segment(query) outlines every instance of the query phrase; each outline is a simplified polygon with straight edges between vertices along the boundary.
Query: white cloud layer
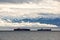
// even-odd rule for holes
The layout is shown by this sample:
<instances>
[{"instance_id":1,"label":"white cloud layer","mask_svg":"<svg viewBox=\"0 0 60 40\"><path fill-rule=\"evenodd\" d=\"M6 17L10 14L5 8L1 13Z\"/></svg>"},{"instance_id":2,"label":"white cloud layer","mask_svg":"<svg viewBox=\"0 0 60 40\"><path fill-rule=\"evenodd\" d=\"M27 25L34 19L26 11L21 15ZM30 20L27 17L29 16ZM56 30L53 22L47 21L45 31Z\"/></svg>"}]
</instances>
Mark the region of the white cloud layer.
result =
<instances>
[{"instance_id":1,"label":"white cloud layer","mask_svg":"<svg viewBox=\"0 0 60 40\"><path fill-rule=\"evenodd\" d=\"M15 8L20 9L18 8L41 8L37 10L41 11L39 12L43 12L44 10L44 12L55 13L60 13L60 2L55 1L51 0L42 0L44 1L40 1L37 3L32 2L20 4L16 4L8 3L4 3L0 4L0 9L10 12L8 11L11 11L10 7L11 8ZM25 9L25 10L26 10L27 9Z\"/></svg>"},{"instance_id":2,"label":"white cloud layer","mask_svg":"<svg viewBox=\"0 0 60 40\"><path fill-rule=\"evenodd\" d=\"M22 19L25 18L60 18L60 13L47 12L42 9L34 8L33 9L27 8L2 8L4 9L0 10L0 18L3 17L11 17L9 16L13 17L17 17L18 19L18 17Z\"/></svg>"},{"instance_id":3,"label":"white cloud layer","mask_svg":"<svg viewBox=\"0 0 60 40\"><path fill-rule=\"evenodd\" d=\"M58 26L50 24L42 24L37 22L33 23L26 22L22 21L22 23L12 23L9 19L9 22L8 22L4 20L1 20L0 18L0 27L58 27Z\"/></svg>"},{"instance_id":4,"label":"white cloud layer","mask_svg":"<svg viewBox=\"0 0 60 40\"><path fill-rule=\"evenodd\" d=\"M1 22L3 23L0 22L0 27L58 27L58 26L50 24L47 24L35 23L24 22L20 23L11 23L3 22L5 23Z\"/></svg>"}]
</instances>

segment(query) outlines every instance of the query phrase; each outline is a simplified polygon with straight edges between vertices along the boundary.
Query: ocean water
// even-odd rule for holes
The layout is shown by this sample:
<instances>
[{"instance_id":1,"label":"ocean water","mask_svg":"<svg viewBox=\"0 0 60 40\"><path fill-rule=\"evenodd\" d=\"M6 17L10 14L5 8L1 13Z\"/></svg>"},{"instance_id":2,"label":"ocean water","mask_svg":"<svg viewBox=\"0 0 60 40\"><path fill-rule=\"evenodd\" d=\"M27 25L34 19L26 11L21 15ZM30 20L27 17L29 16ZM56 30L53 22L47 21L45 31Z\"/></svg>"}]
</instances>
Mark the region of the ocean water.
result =
<instances>
[{"instance_id":1,"label":"ocean water","mask_svg":"<svg viewBox=\"0 0 60 40\"><path fill-rule=\"evenodd\" d=\"M35 32L23 31L16 31L12 32L0 32L0 40L60 40L60 32L50 32L44 31L46 32L41 31L39 32Z\"/></svg>"}]
</instances>

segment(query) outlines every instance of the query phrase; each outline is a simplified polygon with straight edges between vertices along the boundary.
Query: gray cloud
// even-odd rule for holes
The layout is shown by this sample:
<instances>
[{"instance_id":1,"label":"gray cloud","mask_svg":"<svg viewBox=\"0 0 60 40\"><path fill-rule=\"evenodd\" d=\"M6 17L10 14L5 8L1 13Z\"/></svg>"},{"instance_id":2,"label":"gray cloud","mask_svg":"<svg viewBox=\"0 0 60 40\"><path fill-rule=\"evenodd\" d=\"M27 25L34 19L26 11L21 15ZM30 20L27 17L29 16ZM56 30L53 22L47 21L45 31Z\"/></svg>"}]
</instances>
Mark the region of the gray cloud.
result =
<instances>
[{"instance_id":1,"label":"gray cloud","mask_svg":"<svg viewBox=\"0 0 60 40\"><path fill-rule=\"evenodd\" d=\"M60 2L60 0L53 0L56 1Z\"/></svg>"},{"instance_id":2,"label":"gray cloud","mask_svg":"<svg viewBox=\"0 0 60 40\"><path fill-rule=\"evenodd\" d=\"M0 3L24 3L35 2L36 3L37 1L37 3L43 0L0 0Z\"/></svg>"}]
</instances>

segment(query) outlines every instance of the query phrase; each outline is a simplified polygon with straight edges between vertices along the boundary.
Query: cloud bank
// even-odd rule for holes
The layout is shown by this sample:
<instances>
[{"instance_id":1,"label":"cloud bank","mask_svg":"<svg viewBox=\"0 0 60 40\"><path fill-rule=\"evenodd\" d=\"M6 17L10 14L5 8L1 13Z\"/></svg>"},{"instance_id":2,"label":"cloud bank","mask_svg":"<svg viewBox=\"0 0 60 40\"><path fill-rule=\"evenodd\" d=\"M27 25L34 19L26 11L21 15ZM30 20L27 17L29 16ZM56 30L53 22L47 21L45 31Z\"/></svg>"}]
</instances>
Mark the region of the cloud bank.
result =
<instances>
[{"instance_id":1,"label":"cloud bank","mask_svg":"<svg viewBox=\"0 0 60 40\"><path fill-rule=\"evenodd\" d=\"M11 23L3 22L0 20L1 21L0 24L1 27L58 27L58 26L50 24L47 24L35 23L24 22L20 23ZM1 22L2 22L2 23L1 24Z\"/></svg>"},{"instance_id":2,"label":"cloud bank","mask_svg":"<svg viewBox=\"0 0 60 40\"><path fill-rule=\"evenodd\" d=\"M36 8L32 9L30 9L26 8L28 9L24 8L19 8L21 9L17 8L19 9L13 8L2 8L4 9L0 10L0 16L1 18L5 17L6 19L8 17L13 18L11 17L15 18L13 17L22 19L27 18L49 18L53 19L56 18L60 18L60 13L50 13L43 10L44 11L40 11L43 9L34 9Z\"/></svg>"}]
</instances>

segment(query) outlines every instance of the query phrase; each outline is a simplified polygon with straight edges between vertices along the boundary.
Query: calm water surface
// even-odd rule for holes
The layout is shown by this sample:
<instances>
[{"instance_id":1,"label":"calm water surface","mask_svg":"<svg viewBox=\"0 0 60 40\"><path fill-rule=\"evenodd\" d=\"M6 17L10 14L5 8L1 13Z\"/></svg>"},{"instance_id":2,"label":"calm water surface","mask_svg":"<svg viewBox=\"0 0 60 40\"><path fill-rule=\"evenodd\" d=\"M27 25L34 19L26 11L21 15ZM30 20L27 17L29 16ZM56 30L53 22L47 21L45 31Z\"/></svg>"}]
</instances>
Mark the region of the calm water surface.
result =
<instances>
[{"instance_id":1,"label":"calm water surface","mask_svg":"<svg viewBox=\"0 0 60 40\"><path fill-rule=\"evenodd\" d=\"M28 32L24 31L19 31L21 32L0 32L0 40L60 40L60 32L30 32L26 31Z\"/></svg>"}]
</instances>

